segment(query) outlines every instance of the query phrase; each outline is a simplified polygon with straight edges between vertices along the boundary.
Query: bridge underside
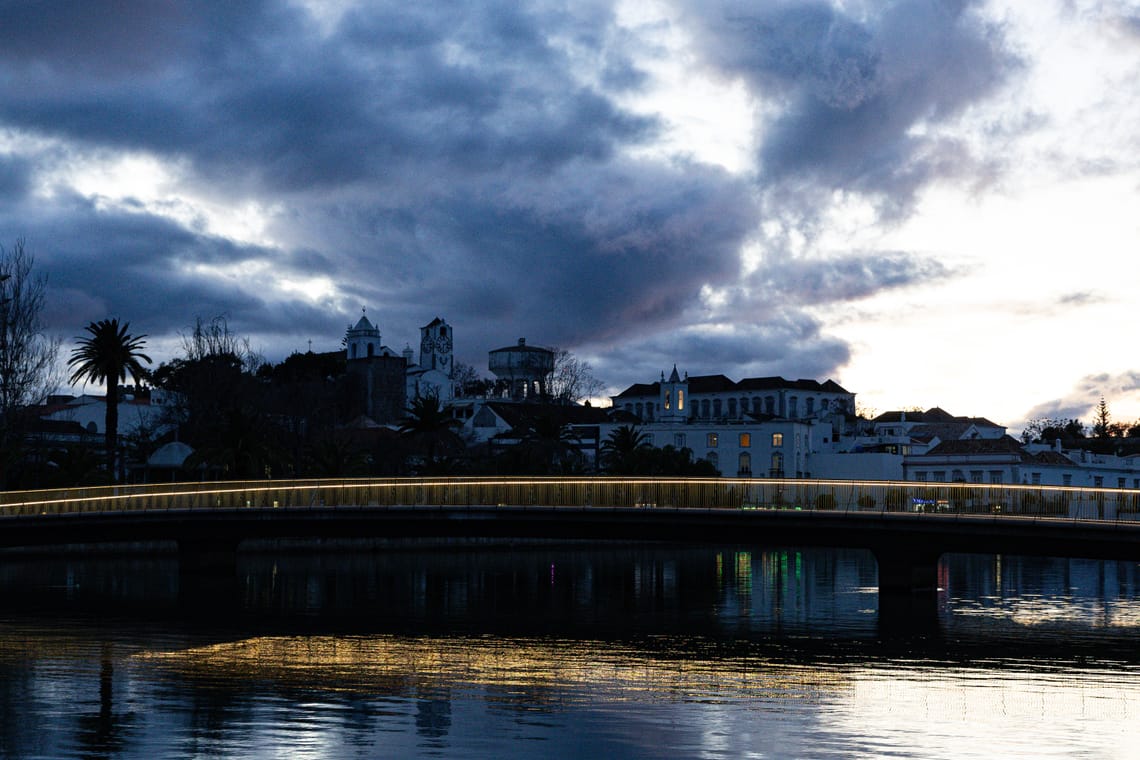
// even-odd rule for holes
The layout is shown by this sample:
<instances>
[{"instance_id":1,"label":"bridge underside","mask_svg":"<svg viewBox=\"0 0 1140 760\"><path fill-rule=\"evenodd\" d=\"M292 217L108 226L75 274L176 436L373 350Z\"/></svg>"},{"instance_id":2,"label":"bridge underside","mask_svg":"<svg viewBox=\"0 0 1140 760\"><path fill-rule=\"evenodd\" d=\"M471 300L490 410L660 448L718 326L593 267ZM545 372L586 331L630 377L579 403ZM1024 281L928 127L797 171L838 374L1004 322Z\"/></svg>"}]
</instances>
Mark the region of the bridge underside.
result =
<instances>
[{"instance_id":1,"label":"bridge underside","mask_svg":"<svg viewBox=\"0 0 1140 760\"><path fill-rule=\"evenodd\" d=\"M881 598L907 596L932 599L937 585L937 561L943 553L987 553L1122 559L1140 559L1140 523L1093 523L1059 519L893 513L723 509L467 506L352 507L250 508L61 514L0 519L0 547L113 542L177 541L183 566L190 572L227 573L240 542L250 539L421 538L526 538L578 540L634 540L867 549L873 552L878 562Z\"/></svg>"}]
</instances>

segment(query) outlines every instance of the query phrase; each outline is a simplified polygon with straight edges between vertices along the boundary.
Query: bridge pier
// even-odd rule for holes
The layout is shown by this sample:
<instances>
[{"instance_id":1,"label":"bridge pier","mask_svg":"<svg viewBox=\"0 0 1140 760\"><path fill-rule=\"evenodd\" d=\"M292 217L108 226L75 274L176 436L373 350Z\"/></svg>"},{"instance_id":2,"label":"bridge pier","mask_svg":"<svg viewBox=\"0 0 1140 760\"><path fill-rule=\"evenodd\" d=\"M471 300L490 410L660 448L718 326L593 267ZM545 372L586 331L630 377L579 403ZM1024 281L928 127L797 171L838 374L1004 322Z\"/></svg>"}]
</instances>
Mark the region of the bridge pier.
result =
<instances>
[{"instance_id":1,"label":"bridge pier","mask_svg":"<svg viewBox=\"0 0 1140 760\"><path fill-rule=\"evenodd\" d=\"M941 552L927 547L904 546L900 547L879 547L873 551L878 565L879 587L879 622L880 632L886 635L919 632L935 632L938 628L937 609L938 565Z\"/></svg>"}]
</instances>

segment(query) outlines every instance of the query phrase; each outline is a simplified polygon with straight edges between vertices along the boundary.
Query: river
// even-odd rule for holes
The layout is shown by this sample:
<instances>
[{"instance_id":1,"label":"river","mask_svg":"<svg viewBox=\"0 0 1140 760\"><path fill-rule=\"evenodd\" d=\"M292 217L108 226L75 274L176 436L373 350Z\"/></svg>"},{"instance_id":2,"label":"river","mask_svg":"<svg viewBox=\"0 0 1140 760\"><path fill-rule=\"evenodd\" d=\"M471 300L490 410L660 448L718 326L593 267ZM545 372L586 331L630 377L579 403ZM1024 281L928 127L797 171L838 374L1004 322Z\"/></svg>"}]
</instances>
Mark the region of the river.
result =
<instances>
[{"instance_id":1,"label":"river","mask_svg":"<svg viewBox=\"0 0 1140 760\"><path fill-rule=\"evenodd\" d=\"M875 562L868 552L730 546L537 544L506 546L299 546L241 553L235 572L200 578L181 576L173 555L136 553L5 554L0 561L0 758L280 758L409 757L519 758L1046 757L1126 758L1140 752L1140 565L1135 563L964 555L944 557L932 616L913 625L880 625Z\"/></svg>"}]
</instances>

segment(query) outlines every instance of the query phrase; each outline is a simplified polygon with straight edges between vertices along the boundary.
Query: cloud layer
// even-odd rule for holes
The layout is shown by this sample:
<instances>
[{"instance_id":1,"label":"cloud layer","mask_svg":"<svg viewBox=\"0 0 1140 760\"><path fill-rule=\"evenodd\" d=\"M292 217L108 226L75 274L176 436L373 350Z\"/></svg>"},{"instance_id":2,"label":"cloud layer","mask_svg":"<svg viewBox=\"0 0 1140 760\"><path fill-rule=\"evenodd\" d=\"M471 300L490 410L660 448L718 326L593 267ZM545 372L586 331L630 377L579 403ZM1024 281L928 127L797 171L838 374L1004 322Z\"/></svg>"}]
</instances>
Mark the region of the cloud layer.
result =
<instances>
[{"instance_id":1,"label":"cloud layer","mask_svg":"<svg viewBox=\"0 0 1140 760\"><path fill-rule=\"evenodd\" d=\"M362 305L397 349L437 314L457 326L461 358L482 367L486 351L519 338L583 350L611 386L647 379L674 362L696 371L826 376L839 370L851 355L845 343L826 335L812 309L947 277L945 265L907 251L826 250L814 244L813 228L835 191L867 197L886 218L906 214L920 188L937 179L976 171L968 147L933 130L989 96L1020 65L969 3L906 0L854 15L822 2L678 3L665 6L703 76L743 81L756 107L754 165L744 173L651 149L670 127L666 114L628 106L630 96L648 91L655 47L609 3L365 3L334 15L284 3L118 3L113 11L90 4L5 4L0 34L0 237L24 237L51 279L53 326L74 335L87 320L119 315L153 336L172 336L200 317L221 314L274 358L307 344L330 349ZM808 243L792 249L764 228L767 222L806 234ZM749 244L762 250L760 265L746 266L741 253Z\"/></svg>"}]
</instances>

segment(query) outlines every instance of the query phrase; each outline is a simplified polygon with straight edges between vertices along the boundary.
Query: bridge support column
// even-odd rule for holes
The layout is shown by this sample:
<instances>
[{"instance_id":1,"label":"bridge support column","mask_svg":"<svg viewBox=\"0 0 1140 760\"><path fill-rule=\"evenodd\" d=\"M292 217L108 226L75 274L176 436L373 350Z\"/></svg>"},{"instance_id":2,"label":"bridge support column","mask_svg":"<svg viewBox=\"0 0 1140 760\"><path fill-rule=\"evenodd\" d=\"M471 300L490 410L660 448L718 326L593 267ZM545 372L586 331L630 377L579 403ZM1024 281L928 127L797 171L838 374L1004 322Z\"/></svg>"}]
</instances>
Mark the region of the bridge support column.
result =
<instances>
[{"instance_id":1,"label":"bridge support column","mask_svg":"<svg viewBox=\"0 0 1140 760\"><path fill-rule=\"evenodd\" d=\"M887 635L899 633L933 632L938 630L937 609L938 567L940 552L920 547L877 548L874 552L878 565L879 587L879 622L880 632Z\"/></svg>"},{"instance_id":2,"label":"bridge support column","mask_svg":"<svg viewBox=\"0 0 1140 760\"><path fill-rule=\"evenodd\" d=\"M238 599L237 552L238 539L225 538L194 539L178 540L179 572L179 595L181 603L190 607L204 607L222 610L236 606Z\"/></svg>"}]
</instances>

